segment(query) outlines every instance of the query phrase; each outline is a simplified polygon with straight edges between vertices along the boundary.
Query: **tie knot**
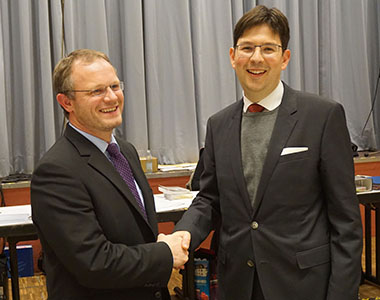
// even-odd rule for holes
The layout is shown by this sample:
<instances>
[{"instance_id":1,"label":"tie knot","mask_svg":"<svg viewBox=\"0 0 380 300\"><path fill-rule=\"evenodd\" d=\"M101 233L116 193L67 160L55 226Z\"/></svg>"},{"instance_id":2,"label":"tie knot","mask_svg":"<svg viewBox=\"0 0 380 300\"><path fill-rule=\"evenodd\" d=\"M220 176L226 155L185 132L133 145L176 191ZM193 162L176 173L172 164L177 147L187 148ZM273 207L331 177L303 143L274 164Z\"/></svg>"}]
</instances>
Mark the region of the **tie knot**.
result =
<instances>
[{"instance_id":1,"label":"tie knot","mask_svg":"<svg viewBox=\"0 0 380 300\"><path fill-rule=\"evenodd\" d=\"M118 145L115 143L110 143L107 148L107 152L112 156L115 156L119 154L120 152Z\"/></svg>"},{"instance_id":2,"label":"tie knot","mask_svg":"<svg viewBox=\"0 0 380 300\"><path fill-rule=\"evenodd\" d=\"M248 108L248 111L251 112L262 112L264 109L264 107L256 103L253 103L255 104L251 104Z\"/></svg>"}]
</instances>

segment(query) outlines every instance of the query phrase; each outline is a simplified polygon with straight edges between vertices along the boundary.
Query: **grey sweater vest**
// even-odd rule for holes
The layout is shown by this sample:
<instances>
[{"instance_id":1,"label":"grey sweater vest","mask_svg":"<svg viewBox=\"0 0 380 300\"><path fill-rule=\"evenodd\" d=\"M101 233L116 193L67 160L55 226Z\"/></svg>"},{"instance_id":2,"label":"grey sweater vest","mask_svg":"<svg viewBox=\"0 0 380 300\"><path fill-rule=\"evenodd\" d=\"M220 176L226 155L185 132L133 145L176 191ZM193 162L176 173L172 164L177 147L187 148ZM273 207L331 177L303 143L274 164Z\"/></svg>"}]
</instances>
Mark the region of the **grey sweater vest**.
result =
<instances>
[{"instance_id":1,"label":"grey sweater vest","mask_svg":"<svg viewBox=\"0 0 380 300\"><path fill-rule=\"evenodd\" d=\"M245 179L248 192L252 206L254 204L258 187L267 153L269 143L273 130L278 111L278 108L272 111L255 113L244 113L242 118L241 135L241 150L243 169Z\"/></svg>"}]
</instances>

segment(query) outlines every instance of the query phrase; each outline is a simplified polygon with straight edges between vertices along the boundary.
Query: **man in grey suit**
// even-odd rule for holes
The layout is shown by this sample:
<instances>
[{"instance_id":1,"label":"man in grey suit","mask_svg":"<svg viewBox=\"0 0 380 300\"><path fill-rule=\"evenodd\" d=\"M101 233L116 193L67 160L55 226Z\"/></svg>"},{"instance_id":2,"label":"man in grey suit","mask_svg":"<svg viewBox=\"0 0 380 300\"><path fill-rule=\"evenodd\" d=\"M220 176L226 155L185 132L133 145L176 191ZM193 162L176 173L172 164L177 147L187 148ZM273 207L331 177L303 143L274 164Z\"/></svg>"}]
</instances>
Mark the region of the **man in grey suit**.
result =
<instances>
[{"instance_id":1,"label":"man in grey suit","mask_svg":"<svg viewBox=\"0 0 380 300\"><path fill-rule=\"evenodd\" d=\"M181 267L187 260L187 247L182 248L182 238L174 235L170 236L158 235L158 230L152 191L142 170L137 152L132 144L116 138L112 133L114 128L121 124L124 102L123 85L109 59L104 53L87 49L81 49L73 52L59 62L55 68L53 78L57 101L64 110L69 122L63 135L44 156L36 167L32 177L31 190L32 214L44 252L44 265L47 277L47 287L49 300L113 299L112 300L170 299L167 286L173 267Z\"/></svg>"},{"instance_id":2,"label":"man in grey suit","mask_svg":"<svg viewBox=\"0 0 380 300\"><path fill-rule=\"evenodd\" d=\"M245 14L237 23L234 30L234 45L230 50L230 60L244 91L243 99L218 112L209 119L203 156L204 170L200 182L200 192L174 230L185 236L191 234L191 249L195 249L214 228L219 232L219 243L217 257L219 300L245 299L264 300L357 300L361 273L362 231L358 202L355 191L352 152L343 107L336 102L314 95L293 90L280 80L281 72L287 67L291 52L287 48L290 34L287 18L277 9L257 6Z\"/></svg>"}]
</instances>

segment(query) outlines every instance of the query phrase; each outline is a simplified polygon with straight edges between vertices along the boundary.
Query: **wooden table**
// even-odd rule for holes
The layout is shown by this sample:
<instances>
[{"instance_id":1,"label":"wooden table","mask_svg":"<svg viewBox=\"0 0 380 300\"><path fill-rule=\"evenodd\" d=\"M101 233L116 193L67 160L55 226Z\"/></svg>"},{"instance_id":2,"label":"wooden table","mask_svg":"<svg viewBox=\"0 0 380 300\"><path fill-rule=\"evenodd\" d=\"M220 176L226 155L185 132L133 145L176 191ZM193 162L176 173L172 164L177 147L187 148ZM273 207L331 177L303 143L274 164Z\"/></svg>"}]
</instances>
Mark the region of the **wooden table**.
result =
<instances>
[{"instance_id":1,"label":"wooden table","mask_svg":"<svg viewBox=\"0 0 380 300\"><path fill-rule=\"evenodd\" d=\"M364 277L368 280L377 284L380 284L380 190L375 191L357 193L359 201L365 208L364 216L364 220L363 224L365 233L364 235L365 257L365 268ZM375 263L376 269L375 276L372 272L372 240L375 239ZM372 235L372 211L375 211L374 217L375 221L375 236Z\"/></svg>"},{"instance_id":2,"label":"wooden table","mask_svg":"<svg viewBox=\"0 0 380 300\"><path fill-rule=\"evenodd\" d=\"M31 220L31 209L30 205L21 205L23 206L0 207L0 236L4 238L8 243L9 247L10 265L10 269L12 292L12 300L20 300L19 290L18 271L18 263L16 246L18 242L23 241L36 240L38 238L36 229Z\"/></svg>"}]
</instances>

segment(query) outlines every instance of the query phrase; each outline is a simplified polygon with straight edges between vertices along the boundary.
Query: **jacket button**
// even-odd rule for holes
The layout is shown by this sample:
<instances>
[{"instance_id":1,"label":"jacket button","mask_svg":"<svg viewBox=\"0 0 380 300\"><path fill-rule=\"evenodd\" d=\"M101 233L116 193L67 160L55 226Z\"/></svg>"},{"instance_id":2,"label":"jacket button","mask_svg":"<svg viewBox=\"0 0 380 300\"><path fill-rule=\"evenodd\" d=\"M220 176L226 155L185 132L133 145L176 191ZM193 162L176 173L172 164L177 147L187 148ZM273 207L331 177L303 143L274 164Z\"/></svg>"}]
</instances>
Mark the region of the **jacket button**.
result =
<instances>
[{"instance_id":1,"label":"jacket button","mask_svg":"<svg viewBox=\"0 0 380 300\"><path fill-rule=\"evenodd\" d=\"M154 297L157 299L161 299L161 293L162 292L158 291L156 293L155 291Z\"/></svg>"},{"instance_id":2,"label":"jacket button","mask_svg":"<svg viewBox=\"0 0 380 300\"><path fill-rule=\"evenodd\" d=\"M253 221L251 224L251 228L255 230L258 229L259 225L256 221Z\"/></svg>"},{"instance_id":3,"label":"jacket button","mask_svg":"<svg viewBox=\"0 0 380 300\"><path fill-rule=\"evenodd\" d=\"M254 267L254 262L252 260L248 260L247 263L248 266L252 268Z\"/></svg>"}]
</instances>

